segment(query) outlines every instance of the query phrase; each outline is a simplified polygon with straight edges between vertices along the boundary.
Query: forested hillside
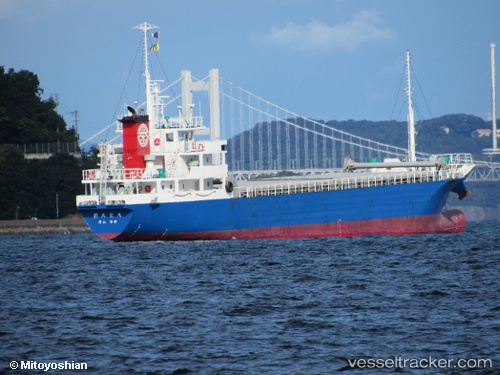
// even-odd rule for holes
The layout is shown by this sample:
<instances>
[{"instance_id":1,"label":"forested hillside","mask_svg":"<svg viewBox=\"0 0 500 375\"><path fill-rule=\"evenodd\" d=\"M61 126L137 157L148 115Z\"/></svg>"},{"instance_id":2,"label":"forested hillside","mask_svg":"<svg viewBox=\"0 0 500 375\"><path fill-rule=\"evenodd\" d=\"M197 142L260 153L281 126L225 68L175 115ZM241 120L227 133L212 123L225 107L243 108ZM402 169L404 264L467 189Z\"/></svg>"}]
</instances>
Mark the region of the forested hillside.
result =
<instances>
[{"instance_id":1,"label":"forested hillside","mask_svg":"<svg viewBox=\"0 0 500 375\"><path fill-rule=\"evenodd\" d=\"M75 205L75 195L81 192L81 169L95 166L95 160L85 158L81 159L64 153L54 154L50 159L37 159L29 160L13 145L49 142L76 142L77 138L74 129L67 129L65 121L56 111L57 103L51 98L42 100L43 91L35 74L24 70L16 72L11 69L6 72L4 67L0 67L0 220L25 219L36 217L44 219L63 217L76 212Z\"/></svg>"},{"instance_id":2,"label":"forested hillside","mask_svg":"<svg viewBox=\"0 0 500 375\"><path fill-rule=\"evenodd\" d=\"M432 154L447 153L471 153L476 160L483 159L482 149L492 147L491 137L485 137L473 138L472 133L478 129L491 129L491 122L487 122L476 116L461 114L444 116L419 122L416 123L416 150ZM350 121L328 121L326 124L337 129L384 143L405 148L407 147L407 122L385 121Z\"/></svg>"}]
</instances>

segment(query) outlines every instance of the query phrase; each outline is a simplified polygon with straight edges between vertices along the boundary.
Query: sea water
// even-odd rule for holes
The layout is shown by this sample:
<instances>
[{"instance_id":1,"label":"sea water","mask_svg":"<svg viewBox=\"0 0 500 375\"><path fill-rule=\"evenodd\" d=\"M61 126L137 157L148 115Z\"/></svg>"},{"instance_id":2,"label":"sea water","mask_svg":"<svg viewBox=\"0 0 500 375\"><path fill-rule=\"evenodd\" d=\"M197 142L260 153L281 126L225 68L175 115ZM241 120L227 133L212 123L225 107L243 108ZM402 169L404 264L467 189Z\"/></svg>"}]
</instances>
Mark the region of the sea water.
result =
<instances>
[{"instance_id":1,"label":"sea water","mask_svg":"<svg viewBox=\"0 0 500 375\"><path fill-rule=\"evenodd\" d=\"M9 374L62 373L109 374L330 374L345 370L347 374L388 373L400 371L406 374L498 374L500 366L500 224L496 223L469 224L465 234L276 240L116 243L102 240L91 234L14 236L0 236L0 372Z\"/></svg>"}]
</instances>

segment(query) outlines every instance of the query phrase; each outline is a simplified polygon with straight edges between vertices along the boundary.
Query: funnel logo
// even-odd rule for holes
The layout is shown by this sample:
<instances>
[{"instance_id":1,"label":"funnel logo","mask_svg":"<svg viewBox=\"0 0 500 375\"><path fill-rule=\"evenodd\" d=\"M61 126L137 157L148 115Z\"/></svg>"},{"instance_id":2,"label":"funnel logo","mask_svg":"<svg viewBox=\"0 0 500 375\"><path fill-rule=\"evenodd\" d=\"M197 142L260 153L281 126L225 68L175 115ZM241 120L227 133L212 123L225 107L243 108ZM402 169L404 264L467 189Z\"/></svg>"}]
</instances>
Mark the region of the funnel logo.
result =
<instances>
[{"instance_id":1,"label":"funnel logo","mask_svg":"<svg viewBox=\"0 0 500 375\"><path fill-rule=\"evenodd\" d=\"M149 139L149 130L147 125L143 123L139 126L137 133L137 136L138 142L141 147L145 147L148 145Z\"/></svg>"}]
</instances>

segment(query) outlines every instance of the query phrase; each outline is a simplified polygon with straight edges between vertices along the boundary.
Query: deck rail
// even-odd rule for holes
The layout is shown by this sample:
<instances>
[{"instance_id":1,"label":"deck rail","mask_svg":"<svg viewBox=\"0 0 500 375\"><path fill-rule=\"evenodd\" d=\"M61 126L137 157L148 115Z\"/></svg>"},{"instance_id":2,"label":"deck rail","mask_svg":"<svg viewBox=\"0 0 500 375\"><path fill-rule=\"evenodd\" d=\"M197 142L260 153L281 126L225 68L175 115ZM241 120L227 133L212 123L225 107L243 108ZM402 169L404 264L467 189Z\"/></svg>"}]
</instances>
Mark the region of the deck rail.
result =
<instances>
[{"instance_id":1,"label":"deck rail","mask_svg":"<svg viewBox=\"0 0 500 375\"><path fill-rule=\"evenodd\" d=\"M464 174L461 171L453 169L435 169L429 170L385 173L369 175L344 174L342 176L325 179L316 179L307 181L301 180L286 180L274 183L268 183L257 185L235 186L233 192L233 197L249 198L254 197L284 195L302 193L321 192L335 190L342 190L407 184L422 183L463 178ZM133 180L138 181L145 178L148 178L143 169L122 169L110 174L111 180ZM101 179L100 170L85 170L83 173L83 179L87 181L92 181L98 183L109 180L107 178Z\"/></svg>"},{"instance_id":2,"label":"deck rail","mask_svg":"<svg viewBox=\"0 0 500 375\"><path fill-rule=\"evenodd\" d=\"M404 184L429 182L438 181L449 179L460 178L460 173L453 171L419 171L368 176L358 176L309 181L294 181L272 184L235 187L233 196L245 198L264 196L286 195L290 194L351 189Z\"/></svg>"}]
</instances>

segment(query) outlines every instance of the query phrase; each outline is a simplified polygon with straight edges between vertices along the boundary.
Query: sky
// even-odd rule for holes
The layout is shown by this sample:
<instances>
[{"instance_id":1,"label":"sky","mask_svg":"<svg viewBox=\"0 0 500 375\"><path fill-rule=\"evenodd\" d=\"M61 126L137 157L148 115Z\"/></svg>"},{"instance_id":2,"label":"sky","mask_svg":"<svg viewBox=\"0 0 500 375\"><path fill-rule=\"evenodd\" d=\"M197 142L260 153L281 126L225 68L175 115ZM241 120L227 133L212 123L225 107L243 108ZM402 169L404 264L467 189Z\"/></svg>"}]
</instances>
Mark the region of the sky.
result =
<instances>
[{"instance_id":1,"label":"sky","mask_svg":"<svg viewBox=\"0 0 500 375\"><path fill-rule=\"evenodd\" d=\"M425 119L451 114L465 113L487 119L491 112L490 43L500 43L500 1L495 0L142 0L0 0L0 65L7 70L29 70L38 76L45 100L56 94L59 102L58 110L70 128L75 122L73 111L78 110L80 139L85 140L113 122L123 101L129 100L124 92L142 33L133 27L146 21L160 28L160 50L158 54L168 80L172 82L179 78L182 69L189 69L195 77L204 78L210 69L217 68L223 78L289 111L318 120L406 120L406 115L393 112L397 99L405 95L401 84L407 49L412 53L412 64L418 83L416 93L419 115Z\"/></svg>"}]
</instances>

